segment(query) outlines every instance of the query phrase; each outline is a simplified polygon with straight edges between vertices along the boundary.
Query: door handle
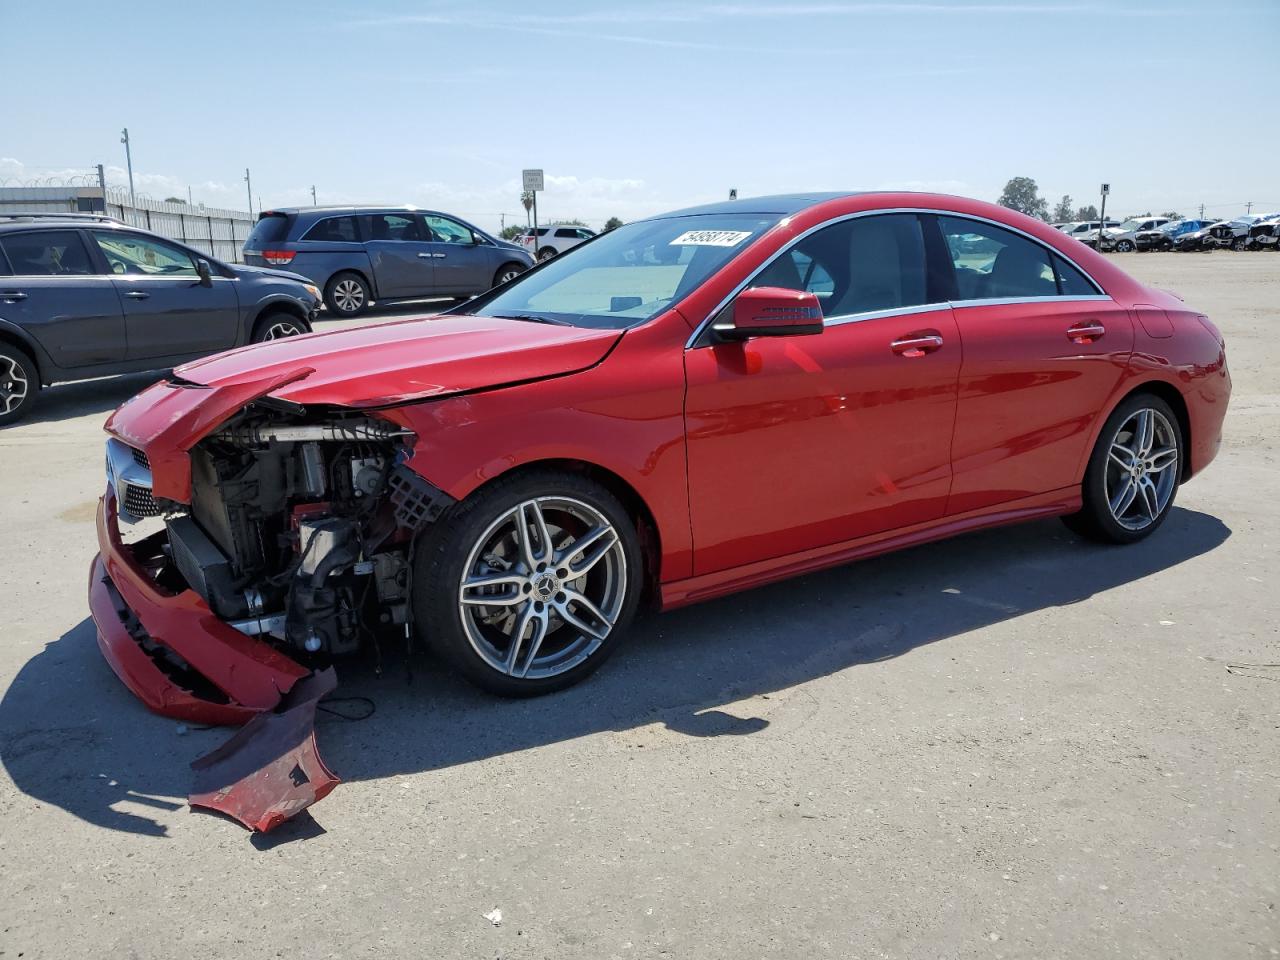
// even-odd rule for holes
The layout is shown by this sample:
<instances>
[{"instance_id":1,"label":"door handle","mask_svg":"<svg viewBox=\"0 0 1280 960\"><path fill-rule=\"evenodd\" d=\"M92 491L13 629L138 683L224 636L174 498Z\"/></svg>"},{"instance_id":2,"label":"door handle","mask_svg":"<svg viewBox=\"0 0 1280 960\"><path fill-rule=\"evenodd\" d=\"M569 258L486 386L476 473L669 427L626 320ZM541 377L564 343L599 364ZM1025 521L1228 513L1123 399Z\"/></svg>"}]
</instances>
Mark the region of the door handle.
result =
<instances>
[{"instance_id":1,"label":"door handle","mask_svg":"<svg viewBox=\"0 0 1280 960\"><path fill-rule=\"evenodd\" d=\"M150 294L144 291L135 290L131 291L127 291L124 296L131 299L142 300L149 298Z\"/></svg>"},{"instance_id":2,"label":"door handle","mask_svg":"<svg viewBox=\"0 0 1280 960\"><path fill-rule=\"evenodd\" d=\"M1094 342L1102 337L1105 333L1105 328L1102 324L1095 322L1089 322L1070 327L1067 331L1068 338L1073 342L1079 344L1085 344Z\"/></svg>"},{"instance_id":3,"label":"door handle","mask_svg":"<svg viewBox=\"0 0 1280 960\"><path fill-rule=\"evenodd\" d=\"M437 259L446 259L447 255L443 253L435 253L430 256Z\"/></svg>"},{"instance_id":4,"label":"door handle","mask_svg":"<svg viewBox=\"0 0 1280 960\"><path fill-rule=\"evenodd\" d=\"M941 335L927 335L909 336L895 340L890 345L893 352L906 357L915 358L940 349L944 342Z\"/></svg>"},{"instance_id":5,"label":"door handle","mask_svg":"<svg viewBox=\"0 0 1280 960\"><path fill-rule=\"evenodd\" d=\"M420 252L416 254L418 258L427 259L431 258L435 255L430 253L424 252Z\"/></svg>"},{"instance_id":6,"label":"door handle","mask_svg":"<svg viewBox=\"0 0 1280 960\"><path fill-rule=\"evenodd\" d=\"M0 301L11 303L15 303L27 299L28 295L24 292L13 290L15 291L8 291L0 292Z\"/></svg>"}]
</instances>

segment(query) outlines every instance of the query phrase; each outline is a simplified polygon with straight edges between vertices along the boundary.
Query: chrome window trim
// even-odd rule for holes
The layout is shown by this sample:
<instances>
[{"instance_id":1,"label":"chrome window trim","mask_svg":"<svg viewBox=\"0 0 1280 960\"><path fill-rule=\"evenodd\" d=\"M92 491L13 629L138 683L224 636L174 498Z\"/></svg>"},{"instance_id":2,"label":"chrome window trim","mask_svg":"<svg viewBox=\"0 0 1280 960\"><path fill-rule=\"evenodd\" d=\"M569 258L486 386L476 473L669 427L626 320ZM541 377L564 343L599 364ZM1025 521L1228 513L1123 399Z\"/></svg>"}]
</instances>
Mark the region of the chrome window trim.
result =
<instances>
[{"instance_id":1,"label":"chrome window trim","mask_svg":"<svg viewBox=\"0 0 1280 960\"><path fill-rule=\"evenodd\" d=\"M865 321L902 316L912 314L937 312L951 309L952 304L948 302L926 304L840 315L822 318L824 327L837 326Z\"/></svg>"},{"instance_id":2,"label":"chrome window trim","mask_svg":"<svg viewBox=\"0 0 1280 960\"><path fill-rule=\"evenodd\" d=\"M1057 255L1077 270L1100 292L1096 295L1091 295L961 300L899 308L901 313L923 312L947 307L989 305L1030 302L1066 302L1082 300L1112 300L1093 276L1070 257L1036 237L1016 227L983 216L942 209L909 207L905 208L883 208L846 214L814 226L793 238L778 250L732 291L697 325L685 345L685 349L693 349L728 304L750 285L752 281L797 244L820 230L851 220L869 216L906 213L944 216L986 223L1022 236L1049 253ZM867 314L851 314L830 318L837 325L863 319L873 319L879 315L891 316L900 314L892 311L877 311L874 316ZM776 225L784 225L789 218L785 218ZM829 324L824 317L824 327Z\"/></svg>"},{"instance_id":3,"label":"chrome window trim","mask_svg":"<svg viewBox=\"0 0 1280 960\"><path fill-rule=\"evenodd\" d=\"M952 301L950 305L954 308L961 308L975 306L991 306L1015 304L1032 304L1044 302L1050 303L1073 302L1086 302L1109 301L1113 299L1107 295L1056 295L1052 296L1032 297L980 298Z\"/></svg>"}]
</instances>

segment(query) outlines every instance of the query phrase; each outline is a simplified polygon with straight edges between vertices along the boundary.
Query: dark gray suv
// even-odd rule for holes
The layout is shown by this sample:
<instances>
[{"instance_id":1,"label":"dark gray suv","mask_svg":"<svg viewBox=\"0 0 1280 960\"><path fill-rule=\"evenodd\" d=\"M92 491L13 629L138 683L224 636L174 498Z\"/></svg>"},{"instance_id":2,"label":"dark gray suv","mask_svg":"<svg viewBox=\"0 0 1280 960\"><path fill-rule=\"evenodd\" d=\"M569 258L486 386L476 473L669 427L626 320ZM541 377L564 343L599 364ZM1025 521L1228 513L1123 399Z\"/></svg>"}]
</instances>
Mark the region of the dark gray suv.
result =
<instances>
[{"instance_id":1,"label":"dark gray suv","mask_svg":"<svg viewBox=\"0 0 1280 960\"><path fill-rule=\"evenodd\" d=\"M364 311L371 301L389 301L429 297L460 297L478 294L513 278L534 264L531 255L518 245L499 240L458 217L412 207L341 207L281 208L262 212L242 251L246 263L282 267L310 278L323 290L326 306L336 315L350 318Z\"/></svg>"},{"instance_id":2,"label":"dark gray suv","mask_svg":"<svg viewBox=\"0 0 1280 960\"><path fill-rule=\"evenodd\" d=\"M169 367L240 345L309 332L320 305L320 291L303 277L250 266L230 266L184 245L103 217L0 214L0 426L17 420L28 412L41 386L57 382Z\"/></svg>"}]
</instances>

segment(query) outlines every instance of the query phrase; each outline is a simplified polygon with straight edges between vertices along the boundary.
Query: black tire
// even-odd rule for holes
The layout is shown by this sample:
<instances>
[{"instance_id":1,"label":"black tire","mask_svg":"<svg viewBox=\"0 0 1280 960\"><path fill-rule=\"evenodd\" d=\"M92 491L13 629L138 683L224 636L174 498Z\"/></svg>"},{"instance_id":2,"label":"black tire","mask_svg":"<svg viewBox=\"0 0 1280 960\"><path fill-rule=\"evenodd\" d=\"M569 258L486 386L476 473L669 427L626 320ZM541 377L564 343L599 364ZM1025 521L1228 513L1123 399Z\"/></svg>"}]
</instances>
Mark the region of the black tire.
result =
<instances>
[{"instance_id":1,"label":"black tire","mask_svg":"<svg viewBox=\"0 0 1280 960\"><path fill-rule=\"evenodd\" d=\"M509 282L524 272L525 268L520 263L514 262L510 262L501 266L495 274L493 284L494 288Z\"/></svg>"},{"instance_id":2,"label":"black tire","mask_svg":"<svg viewBox=\"0 0 1280 960\"><path fill-rule=\"evenodd\" d=\"M1115 252L1124 253L1133 252L1135 248L1134 242L1126 239L1122 239L1115 243L1114 248Z\"/></svg>"},{"instance_id":3,"label":"black tire","mask_svg":"<svg viewBox=\"0 0 1280 960\"><path fill-rule=\"evenodd\" d=\"M40 388L39 374L35 363L25 351L8 343L0 342L0 426L6 426L22 419L30 412Z\"/></svg>"},{"instance_id":4,"label":"black tire","mask_svg":"<svg viewBox=\"0 0 1280 960\"><path fill-rule=\"evenodd\" d=\"M511 697L535 696L564 689L585 679L606 661L622 642L636 611L644 572L637 534L630 516L615 496L594 481L576 474L540 470L499 479L451 509L421 535L414 552L412 596L416 630L432 650L471 683L494 694ZM557 537L574 532L557 522L555 501L587 507L608 522L618 536L603 552L608 555L580 579L566 578L563 585L547 585L548 590L594 589L592 585L607 582L614 588L610 603L591 597L597 608L618 610L604 639L590 638L561 619L536 650L551 650L534 661L531 654L525 669L547 659L552 664L538 668L544 672L560 668L554 658L564 656L562 671L534 678L508 674L478 650L482 647L494 661L510 656L510 637L515 627L484 619L510 616L517 622L527 606L555 623L554 602L576 611L574 617L589 617L563 593L541 593L546 602L534 602L543 584L510 584L515 603L497 608L461 605L464 568L476 553L475 562L484 561L485 572L521 574L524 569L515 540L508 554L514 560L506 567L488 565L495 551L484 549L501 533L510 514L541 497L547 521L553 548ZM554 561L546 571L551 574L557 565L581 565L585 558L573 553ZM518 648L517 657L536 643L532 636L525 648ZM538 567L528 580L545 576ZM507 646L488 644L491 637ZM618 584L617 569L624 571Z\"/></svg>"},{"instance_id":5,"label":"black tire","mask_svg":"<svg viewBox=\"0 0 1280 960\"><path fill-rule=\"evenodd\" d=\"M343 318L349 318L357 316L366 310L371 300L371 291L365 279L359 274L353 271L342 271L331 277L325 287L324 298L327 309L336 316Z\"/></svg>"},{"instance_id":6,"label":"black tire","mask_svg":"<svg viewBox=\"0 0 1280 960\"><path fill-rule=\"evenodd\" d=\"M537 254L537 261L542 262L550 259L556 255L557 251L550 247L542 247Z\"/></svg>"},{"instance_id":7,"label":"black tire","mask_svg":"<svg viewBox=\"0 0 1280 960\"><path fill-rule=\"evenodd\" d=\"M1062 518L1072 531L1095 541L1111 544L1128 544L1137 542L1149 536L1163 524L1174 504L1184 465L1186 452L1180 421L1166 402L1153 394L1139 393L1124 400L1108 418L1101 431L1090 459L1082 485L1083 506L1079 512ZM1157 442L1165 444L1171 439L1177 455L1167 469L1171 472L1171 485L1164 503L1159 505L1154 517L1138 528L1120 521L1113 513L1108 495L1108 482L1125 484L1125 473L1111 457L1113 446L1127 432L1123 430L1139 411L1152 411L1162 419L1155 421ZM1159 488L1161 480L1158 476L1153 488ZM1131 503L1140 503L1135 496Z\"/></svg>"},{"instance_id":8,"label":"black tire","mask_svg":"<svg viewBox=\"0 0 1280 960\"><path fill-rule=\"evenodd\" d=\"M1244 238L1237 238L1232 242L1231 247L1232 250L1238 252L1243 252L1248 250L1248 240Z\"/></svg>"},{"instance_id":9,"label":"black tire","mask_svg":"<svg viewBox=\"0 0 1280 960\"><path fill-rule=\"evenodd\" d=\"M257 343L299 335L312 332L309 324L305 321L292 314L285 312L273 312L262 317L255 323L250 342Z\"/></svg>"}]
</instances>

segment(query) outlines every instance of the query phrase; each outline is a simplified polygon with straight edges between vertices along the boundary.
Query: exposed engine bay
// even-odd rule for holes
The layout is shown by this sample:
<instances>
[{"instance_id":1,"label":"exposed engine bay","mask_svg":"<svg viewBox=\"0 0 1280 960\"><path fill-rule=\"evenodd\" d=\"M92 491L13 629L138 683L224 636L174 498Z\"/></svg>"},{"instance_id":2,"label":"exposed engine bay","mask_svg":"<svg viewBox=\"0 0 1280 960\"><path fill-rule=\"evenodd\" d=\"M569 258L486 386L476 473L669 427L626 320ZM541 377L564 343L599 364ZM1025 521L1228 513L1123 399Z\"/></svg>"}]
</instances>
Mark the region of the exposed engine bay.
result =
<instances>
[{"instance_id":1,"label":"exposed engine bay","mask_svg":"<svg viewBox=\"0 0 1280 960\"><path fill-rule=\"evenodd\" d=\"M409 554L414 531L452 501L405 466L413 435L390 422L349 412L325 416L296 405L268 401L258 401L190 449L191 474L190 506L157 501L156 512L164 515L168 536L167 556L178 576L204 599L216 615L241 632L286 646L290 655L317 662L355 650L384 630L405 629L409 622Z\"/></svg>"}]
</instances>

